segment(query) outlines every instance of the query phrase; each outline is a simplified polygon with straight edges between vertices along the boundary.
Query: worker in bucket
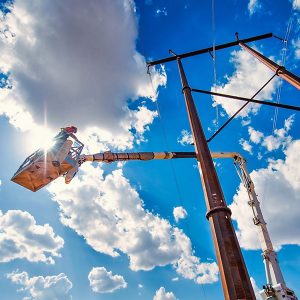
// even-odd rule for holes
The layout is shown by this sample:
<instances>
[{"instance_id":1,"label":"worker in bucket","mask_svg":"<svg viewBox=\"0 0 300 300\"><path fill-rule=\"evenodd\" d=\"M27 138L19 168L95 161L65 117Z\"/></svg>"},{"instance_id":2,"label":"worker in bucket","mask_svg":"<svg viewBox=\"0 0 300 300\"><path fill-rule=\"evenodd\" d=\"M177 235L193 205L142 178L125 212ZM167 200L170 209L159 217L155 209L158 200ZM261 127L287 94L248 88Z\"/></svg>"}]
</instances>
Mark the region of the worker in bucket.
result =
<instances>
[{"instance_id":1,"label":"worker in bucket","mask_svg":"<svg viewBox=\"0 0 300 300\"><path fill-rule=\"evenodd\" d=\"M77 134L77 128L74 126L68 126L70 127L61 128L61 130L58 135L53 139L57 142L55 142L55 147L57 150L57 152L54 159L52 163L55 167L59 167L60 165L68 154L73 144L73 141L67 138L72 137L75 141L79 142L79 141L75 135L76 132Z\"/></svg>"},{"instance_id":2,"label":"worker in bucket","mask_svg":"<svg viewBox=\"0 0 300 300\"><path fill-rule=\"evenodd\" d=\"M55 136L54 140L60 140L65 141L70 135L74 140L79 141L75 135L76 132L77 134L77 128L74 126L71 126L67 127L61 128L61 130L57 136Z\"/></svg>"}]
</instances>

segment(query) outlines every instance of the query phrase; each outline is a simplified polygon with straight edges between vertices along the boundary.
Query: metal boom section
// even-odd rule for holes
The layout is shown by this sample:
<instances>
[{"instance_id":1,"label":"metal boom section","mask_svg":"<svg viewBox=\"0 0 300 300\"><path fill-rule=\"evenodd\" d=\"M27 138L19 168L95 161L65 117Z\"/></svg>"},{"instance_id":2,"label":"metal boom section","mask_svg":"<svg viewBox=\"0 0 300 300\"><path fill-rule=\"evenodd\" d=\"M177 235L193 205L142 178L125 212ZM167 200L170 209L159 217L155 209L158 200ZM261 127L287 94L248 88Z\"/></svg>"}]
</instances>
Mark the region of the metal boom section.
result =
<instances>
[{"instance_id":1,"label":"metal boom section","mask_svg":"<svg viewBox=\"0 0 300 300\"><path fill-rule=\"evenodd\" d=\"M254 184L247 169L247 163L245 159L242 155L236 152L211 152L211 158L229 158L234 160L234 164L238 175L248 194L249 199L248 203L251 208L253 216L253 222L257 229L259 239L261 247L267 282L263 289L260 293L263 299L276 299L297 300L295 293L287 287L283 276L280 267L267 227L267 223L265 221L261 210L259 201L256 193ZM125 153L115 153L108 151L109 152L99 153L92 155L81 155L81 163L88 161L93 162L101 162L110 163L120 161L141 160L141 161L183 158L195 158L197 157L195 152L147 152Z\"/></svg>"}]
</instances>

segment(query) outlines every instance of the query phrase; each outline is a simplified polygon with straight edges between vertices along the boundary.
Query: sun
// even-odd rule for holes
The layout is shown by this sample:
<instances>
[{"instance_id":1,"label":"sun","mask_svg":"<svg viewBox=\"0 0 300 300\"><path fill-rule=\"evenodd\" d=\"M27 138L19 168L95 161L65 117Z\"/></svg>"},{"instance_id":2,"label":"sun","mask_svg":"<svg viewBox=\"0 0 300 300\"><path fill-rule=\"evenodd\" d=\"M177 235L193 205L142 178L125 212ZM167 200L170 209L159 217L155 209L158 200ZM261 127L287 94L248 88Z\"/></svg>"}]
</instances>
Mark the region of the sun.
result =
<instances>
[{"instance_id":1,"label":"sun","mask_svg":"<svg viewBox=\"0 0 300 300\"><path fill-rule=\"evenodd\" d=\"M54 130L50 128L45 126L41 126L37 125L29 131L27 135L25 144L26 148L26 151L31 152L31 153L39 149L44 149L44 151L46 151L54 145L53 137L57 134Z\"/></svg>"}]
</instances>

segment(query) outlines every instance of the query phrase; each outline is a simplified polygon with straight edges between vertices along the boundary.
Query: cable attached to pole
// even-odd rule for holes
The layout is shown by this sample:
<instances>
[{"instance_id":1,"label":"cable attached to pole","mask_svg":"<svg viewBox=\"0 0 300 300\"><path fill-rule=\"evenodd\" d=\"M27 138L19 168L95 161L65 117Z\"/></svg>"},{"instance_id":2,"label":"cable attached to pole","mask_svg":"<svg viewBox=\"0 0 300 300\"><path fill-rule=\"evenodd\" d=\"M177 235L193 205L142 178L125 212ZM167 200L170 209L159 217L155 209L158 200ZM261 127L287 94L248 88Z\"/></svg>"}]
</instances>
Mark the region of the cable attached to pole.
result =
<instances>
[{"instance_id":1,"label":"cable attached to pole","mask_svg":"<svg viewBox=\"0 0 300 300\"><path fill-rule=\"evenodd\" d=\"M215 28L215 4L214 0L212 0L212 26L213 44L213 53L211 54L213 61L213 77L214 83L213 87L215 88L217 84L217 80L216 61L216 47ZM215 123L217 129L219 126L219 108L217 103L216 106L216 125Z\"/></svg>"},{"instance_id":2,"label":"cable attached to pole","mask_svg":"<svg viewBox=\"0 0 300 300\"><path fill-rule=\"evenodd\" d=\"M166 134L165 129L163 125L161 113L158 105L158 101L155 101L156 107L158 114L160 122L160 126L162 131L162 134L164 142L166 148L169 149L169 147ZM181 190L180 191L178 180L175 171L174 166L172 161L170 161L171 167L171 172L172 172L176 188L180 203L183 207L182 199ZM155 91L152 78L151 72L148 66L148 74L150 79L153 92L154 96L155 95ZM169 50L169 52L175 55L177 55L171 50Z\"/></svg>"}]
</instances>

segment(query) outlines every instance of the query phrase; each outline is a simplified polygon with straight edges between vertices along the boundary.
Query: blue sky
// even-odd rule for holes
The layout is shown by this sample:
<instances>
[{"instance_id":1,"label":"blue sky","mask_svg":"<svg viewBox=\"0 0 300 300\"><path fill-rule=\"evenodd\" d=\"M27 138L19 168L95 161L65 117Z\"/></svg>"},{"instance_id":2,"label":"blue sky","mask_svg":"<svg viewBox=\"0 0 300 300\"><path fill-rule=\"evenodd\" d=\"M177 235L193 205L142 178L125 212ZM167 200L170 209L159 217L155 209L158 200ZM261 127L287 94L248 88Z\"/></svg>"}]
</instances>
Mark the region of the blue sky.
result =
<instances>
[{"instance_id":1,"label":"blue sky","mask_svg":"<svg viewBox=\"0 0 300 300\"><path fill-rule=\"evenodd\" d=\"M195 160L158 161L84 165L76 178L67 186L61 179L34 194L9 180L26 157L44 144L64 126L73 125L78 126L78 137L85 145L84 154L105 151L193 151L190 141L190 131L176 63L151 68L153 87L146 72L145 62L169 56L168 49L181 53L233 41L238 30L241 39L270 32L287 39L286 51L281 40L272 38L251 44L256 49L279 63L284 59L286 68L299 76L298 62L300 57L299 18L300 4L298 0L288 1L254 0L246 1L213 1L200 1L127 0L117 1L57 1L49 0L28 2L16 0L9 4L2 0L0 63L1 81L0 110L1 149L0 188L0 279L1 299L92 299L224 299L209 225L205 217L206 209L200 179ZM299 154L300 146L299 115L291 111L251 105L209 144L211 151L237 151L246 158L287 285L299 295L300 243L299 208L300 200ZM191 87L250 97L273 75L270 71L237 47L216 52L215 68L210 54L184 59L183 64ZM261 253L246 194L235 171L232 161L218 159L216 166L225 197L233 212L232 217L249 273L259 289L266 283ZM193 94L205 133L207 138L239 108L240 102ZM257 98L298 106L297 89L276 77Z\"/></svg>"}]
</instances>

